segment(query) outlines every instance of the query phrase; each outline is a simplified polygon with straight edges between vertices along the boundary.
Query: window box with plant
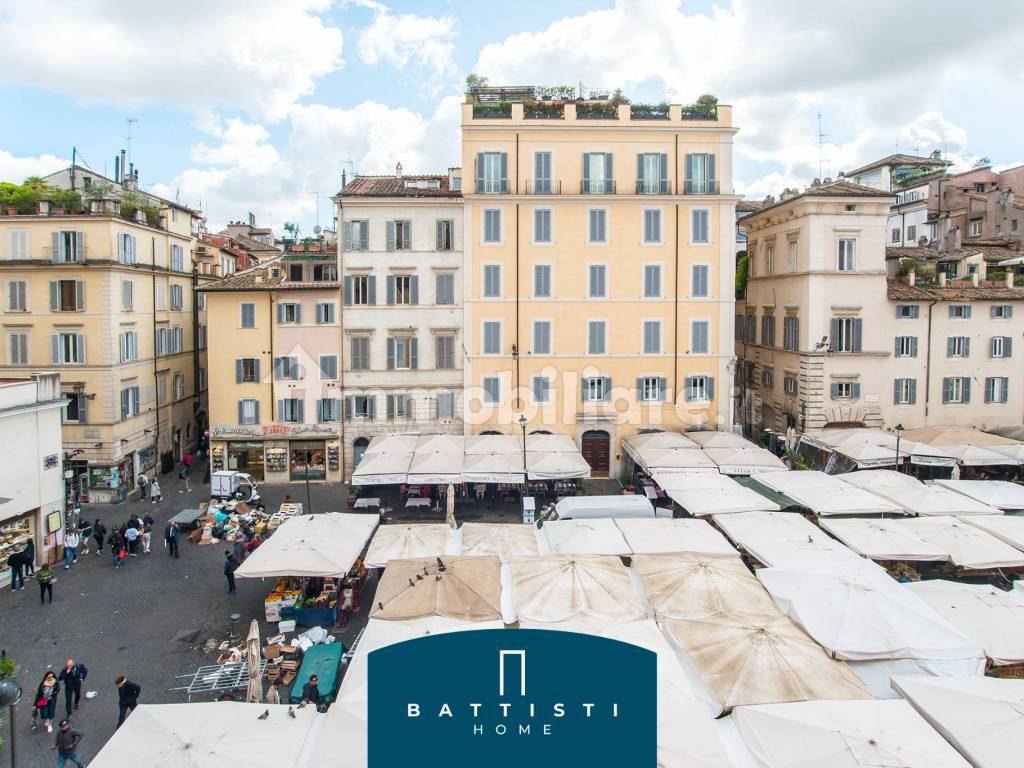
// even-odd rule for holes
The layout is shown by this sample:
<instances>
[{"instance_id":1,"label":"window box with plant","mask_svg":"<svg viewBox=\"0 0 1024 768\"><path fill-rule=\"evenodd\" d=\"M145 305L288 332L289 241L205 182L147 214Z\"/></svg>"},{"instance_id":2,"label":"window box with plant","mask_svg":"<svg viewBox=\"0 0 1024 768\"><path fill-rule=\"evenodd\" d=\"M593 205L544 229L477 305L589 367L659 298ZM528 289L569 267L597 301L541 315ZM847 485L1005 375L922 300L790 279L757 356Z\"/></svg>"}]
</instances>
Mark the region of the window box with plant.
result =
<instances>
[{"instance_id":1,"label":"window box with plant","mask_svg":"<svg viewBox=\"0 0 1024 768\"><path fill-rule=\"evenodd\" d=\"M564 119L564 104L558 102L528 100L524 102L524 117L527 119Z\"/></svg>"},{"instance_id":2,"label":"window box with plant","mask_svg":"<svg viewBox=\"0 0 1024 768\"><path fill-rule=\"evenodd\" d=\"M669 103L662 103L657 105L637 104L630 105L630 115L633 120L669 120Z\"/></svg>"},{"instance_id":3,"label":"window box with plant","mask_svg":"<svg viewBox=\"0 0 1024 768\"><path fill-rule=\"evenodd\" d=\"M481 104L478 103L473 105L473 118L491 118L502 119L511 118L511 102L503 101L498 102Z\"/></svg>"},{"instance_id":4,"label":"window box with plant","mask_svg":"<svg viewBox=\"0 0 1024 768\"><path fill-rule=\"evenodd\" d=\"M717 111L718 101L717 97L711 94L704 94L699 97L695 103L683 106L681 116L685 120L717 120Z\"/></svg>"}]
</instances>

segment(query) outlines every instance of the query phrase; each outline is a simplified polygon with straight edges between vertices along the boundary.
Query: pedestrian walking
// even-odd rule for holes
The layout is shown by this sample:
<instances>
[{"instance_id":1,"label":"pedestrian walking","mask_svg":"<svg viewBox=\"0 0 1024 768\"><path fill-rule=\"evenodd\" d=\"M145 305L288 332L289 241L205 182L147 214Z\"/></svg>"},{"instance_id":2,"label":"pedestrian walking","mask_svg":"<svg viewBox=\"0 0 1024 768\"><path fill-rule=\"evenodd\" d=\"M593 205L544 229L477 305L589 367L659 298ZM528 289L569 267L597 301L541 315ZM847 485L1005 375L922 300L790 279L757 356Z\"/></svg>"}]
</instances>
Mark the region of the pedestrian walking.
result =
<instances>
[{"instance_id":1,"label":"pedestrian walking","mask_svg":"<svg viewBox=\"0 0 1024 768\"><path fill-rule=\"evenodd\" d=\"M183 463L179 473L179 479L184 481L185 487L178 490L179 493L190 493L191 489L189 484L190 466L191 465Z\"/></svg>"},{"instance_id":2,"label":"pedestrian walking","mask_svg":"<svg viewBox=\"0 0 1024 768\"><path fill-rule=\"evenodd\" d=\"M238 533L233 543L233 555L236 562L240 565L245 560L245 543L241 533Z\"/></svg>"},{"instance_id":3,"label":"pedestrian walking","mask_svg":"<svg viewBox=\"0 0 1024 768\"><path fill-rule=\"evenodd\" d=\"M151 540L153 527L155 522L152 516L147 513L143 518L142 536L143 552L149 554L151 549Z\"/></svg>"},{"instance_id":4,"label":"pedestrian walking","mask_svg":"<svg viewBox=\"0 0 1024 768\"><path fill-rule=\"evenodd\" d=\"M73 563L77 563L78 557L78 547L80 540L80 536L76 529L70 529L65 537L64 546L64 570L69 569Z\"/></svg>"},{"instance_id":5,"label":"pedestrian walking","mask_svg":"<svg viewBox=\"0 0 1024 768\"><path fill-rule=\"evenodd\" d=\"M55 674L51 671L47 671L37 689L35 700L35 709L48 733L53 731L52 722L55 717L57 702L57 697L60 691L60 685Z\"/></svg>"},{"instance_id":6,"label":"pedestrian walking","mask_svg":"<svg viewBox=\"0 0 1024 768\"><path fill-rule=\"evenodd\" d=\"M162 494L158 480L154 478L150 485L150 499L151 503L162 502Z\"/></svg>"},{"instance_id":7,"label":"pedestrian walking","mask_svg":"<svg viewBox=\"0 0 1024 768\"><path fill-rule=\"evenodd\" d=\"M23 562L25 570L25 575L28 576L35 573L35 568L34 564L35 560L35 546L33 538L29 538L23 552Z\"/></svg>"},{"instance_id":8,"label":"pedestrian walking","mask_svg":"<svg viewBox=\"0 0 1024 768\"><path fill-rule=\"evenodd\" d=\"M178 542L179 530L176 522L170 522L166 527L164 533L164 540L165 546L168 550L169 555L175 558L179 558Z\"/></svg>"},{"instance_id":9,"label":"pedestrian walking","mask_svg":"<svg viewBox=\"0 0 1024 768\"><path fill-rule=\"evenodd\" d=\"M85 765L78 753L78 746L84 736L81 732L71 727L69 721L65 720L60 722L54 745L51 749L56 750L57 754L57 768L64 768L68 763L72 763L81 768L85 768Z\"/></svg>"},{"instance_id":10,"label":"pedestrian walking","mask_svg":"<svg viewBox=\"0 0 1024 768\"><path fill-rule=\"evenodd\" d=\"M227 594L231 595L236 593L235 576L235 572L238 568L239 564L230 551L225 551L224 573L228 584L228 590Z\"/></svg>"},{"instance_id":11,"label":"pedestrian walking","mask_svg":"<svg viewBox=\"0 0 1024 768\"><path fill-rule=\"evenodd\" d=\"M40 590L40 603L44 604L44 598L47 594L49 598L48 602L52 604L53 596L53 591L52 584L54 579L52 571L49 563L43 563L36 575Z\"/></svg>"},{"instance_id":12,"label":"pedestrian walking","mask_svg":"<svg viewBox=\"0 0 1024 768\"><path fill-rule=\"evenodd\" d=\"M20 583L20 589L24 590L24 550L12 552L7 559L7 564L11 571L10 581L11 591L16 591Z\"/></svg>"},{"instance_id":13,"label":"pedestrian walking","mask_svg":"<svg viewBox=\"0 0 1024 768\"><path fill-rule=\"evenodd\" d=\"M80 704L82 684L89 672L84 664L77 663L72 659L68 659L58 676L58 681L63 683L66 712L66 719L71 720L73 711L78 709Z\"/></svg>"},{"instance_id":14,"label":"pedestrian walking","mask_svg":"<svg viewBox=\"0 0 1024 768\"><path fill-rule=\"evenodd\" d=\"M84 555L89 554L89 543L93 532L92 523L87 519L81 518L79 522L80 539L79 552L80 555Z\"/></svg>"},{"instance_id":15,"label":"pedestrian walking","mask_svg":"<svg viewBox=\"0 0 1024 768\"><path fill-rule=\"evenodd\" d=\"M124 549L125 542L119 530L115 529L111 534L108 542L112 560L112 564L116 570L119 568L126 553Z\"/></svg>"},{"instance_id":16,"label":"pedestrian walking","mask_svg":"<svg viewBox=\"0 0 1024 768\"><path fill-rule=\"evenodd\" d=\"M137 557L138 542L140 535L139 530L130 525L126 527L125 534L127 545L128 554L132 557Z\"/></svg>"},{"instance_id":17,"label":"pedestrian walking","mask_svg":"<svg viewBox=\"0 0 1024 768\"><path fill-rule=\"evenodd\" d=\"M137 684L129 680L122 674L115 679L115 685L118 691L119 718L118 719L117 728L120 728L129 713L135 709L138 704L138 699L141 693L141 687Z\"/></svg>"},{"instance_id":18,"label":"pedestrian walking","mask_svg":"<svg viewBox=\"0 0 1024 768\"><path fill-rule=\"evenodd\" d=\"M100 556L103 550L105 538L107 531L106 526L102 523L100 518L97 518L93 525L93 538L96 544L96 555Z\"/></svg>"},{"instance_id":19,"label":"pedestrian walking","mask_svg":"<svg viewBox=\"0 0 1024 768\"><path fill-rule=\"evenodd\" d=\"M148 477L144 472L137 477L137 484L140 494L140 501L144 501L147 497L149 489L150 481Z\"/></svg>"}]
</instances>

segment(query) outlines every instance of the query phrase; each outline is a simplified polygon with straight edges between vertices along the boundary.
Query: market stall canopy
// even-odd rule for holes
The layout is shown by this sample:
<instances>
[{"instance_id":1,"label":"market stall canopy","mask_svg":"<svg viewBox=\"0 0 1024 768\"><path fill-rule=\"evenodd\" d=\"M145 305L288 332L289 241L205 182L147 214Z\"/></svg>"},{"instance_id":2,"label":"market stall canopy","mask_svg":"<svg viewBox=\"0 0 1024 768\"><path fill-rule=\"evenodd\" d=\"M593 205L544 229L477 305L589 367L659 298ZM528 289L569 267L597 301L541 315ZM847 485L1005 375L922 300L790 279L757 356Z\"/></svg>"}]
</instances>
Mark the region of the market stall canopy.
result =
<instances>
[{"instance_id":1,"label":"market stall canopy","mask_svg":"<svg viewBox=\"0 0 1024 768\"><path fill-rule=\"evenodd\" d=\"M708 703L714 716L733 708L744 705L823 699L871 699L872 695L845 663L829 658L826 652L788 618L774 610L760 613L725 613L685 619L665 619L660 623L668 638L687 654L694 670L706 687Z\"/></svg>"},{"instance_id":2,"label":"market stall canopy","mask_svg":"<svg viewBox=\"0 0 1024 768\"><path fill-rule=\"evenodd\" d=\"M721 513L763 510L768 511L779 510L779 505L761 494L742 485L730 477L720 474L686 474L666 477L663 489L668 496L693 516L700 517Z\"/></svg>"},{"instance_id":3,"label":"market stall canopy","mask_svg":"<svg viewBox=\"0 0 1024 768\"><path fill-rule=\"evenodd\" d=\"M940 547L930 544L914 533L884 519L855 518L839 519L832 518L820 520L821 527L833 535L855 552L873 560L900 561L941 562L949 560L949 554Z\"/></svg>"},{"instance_id":4,"label":"market stall canopy","mask_svg":"<svg viewBox=\"0 0 1024 768\"><path fill-rule=\"evenodd\" d=\"M774 454L766 449L752 445L741 448L723 447L719 448L709 447L703 449L705 454L714 462L721 474L726 475L753 475L770 472L787 471L786 465Z\"/></svg>"},{"instance_id":5,"label":"market stall canopy","mask_svg":"<svg viewBox=\"0 0 1024 768\"><path fill-rule=\"evenodd\" d=\"M1010 459L1013 463L1024 464L1024 443L1020 443L1013 445L991 446L989 450L999 453Z\"/></svg>"},{"instance_id":6,"label":"market stall canopy","mask_svg":"<svg viewBox=\"0 0 1024 768\"><path fill-rule=\"evenodd\" d=\"M777 492L783 493L803 506L822 516L835 515L868 515L899 514L903 512L901 507L861 488L842 482L838 477L815 471L761 474L756 476L756 481Z\"/></svg>"},{"instance_id":7,"label":"market stall canopy","mask_svg":"<svg viewBox=\"0 0 1024 768\"><path fill-rule=\"evenodd\" d=\"M379 519L377 515L338 513L323 513L299 516L287 520L242 562L235 573L236 577L343 577L347 575L377 526Z\"/></svg>"},{"instance_id":8,"label":"market stall canopy","mask_svg":"<svg viewBox=\"0 0 1024 768\"><path fill-rule=\"evenodd\" d=\"M412 451L405 452L379 451L371 452L368 448L352 474L351 483L355 486L401 484L406 482L413 455Z\"/></svg>"},{"instance_id":9,"label":"market stall canopy","mask_svg":"<svg viewBox=\"0 0 1024 768\"><path fill-rule=\"evenodd\" d=\"M467 453L464 457L462 476L463 482L472 483L498 483L523 484L523 459L521 451L514 453Z\"/></svg>"},{"instance_id":10,"label":"market stall canopy","mask_svg":"<svg viewBox=\"0 0 1024 768\"><path fill-rule=\"evenodd\" d=\"M634 554L678 553L737 556L738 552L729 543L723 535L712 527L707 521L687 519L647 518L616 518L615 522L625 539L630 551Z\"/></svg>"},{"instance_id":11,"label":"market stall canopy","mask_svg":"<svg viewBox=\"0 0 1024 768\"><path fill-rule=\"evenodd\" d=\"M673 475L695 473L718 474L718 468L714 462L703 450L690 448L644 448L639 452L640 460L637 464L660 485Z\"/></svg>"},{"instance_id":12,"label":"market stall canopy","mask_svg":"<svg viewBox=\"0 0 1024 768\"><path fill-rule=\"evenodd\" d=\"M962 633L984 649L986 655L997 665L1018 664L1024 662L1024 593L1016 590L1006 591L987 584L972 584L936 579L901 585L926 603Z\"/></svg>"},{"instance_id":13,"label":"market stall canopy","mask_svg":"<svg viewBox=\"0 0 1024 768\"><path fill-rule=\"evenodd\" d=\"M370 544L364 562L367 567L375 568L387 566L390 560L432 557L458 554L462 546L447 524L440 523L435 524L397 524L383 525L378 528Z\"/></svg>"},{"instance_id":14,"label":"market stall canopy","mask_svg":"<svg viewBox=\"0 0 1024 768\"><path fill-rule=\"evenodd\" d=\"M909 514L920 516L951 515L1003 515L1001 510L941 486L921 484L917 486L891 486L872 489L873 493L886 499L902 508Z\"/></svg>"},{"instance_id":15,"label":"market stall canopy","mask_svg":"<svg viewBox=\"0 0 1024 768\"><path fill-rule=\"evenodd\" d=\"M981 502L1006 511L1017 510L1024 510L1024 486L1005 481L993 480L958 480L942 479L934 481L936 484L967 496Z\"/></svg>"},{"instance_id":16,"label":"market stall canopy","mask_svg":"<svg viewBox=\"0 0 1024 768\"><path fill-rule=\"evenodd\" d=\"M416 449L422 436L414 433L390 433L375 436L370 442L366 450L365 454L378 453L413 453Z\"/></svg>"},{"instance_id":17,"label":"market stall canopy","mask_svg":"<svg viewBox=\"0 0 1024 768\"><path fill-rule=\"evenodd\" d=\"M723 530L730 539L766 566L783 566L819 552L839 557L859 558L854 552L805 519L802 515L790 512L742 512L733 514L714 515L713 519L716 525Z\"/></svg>"},{"instance_id":18,"label":"market stall canopy","mask_svg":"<svg viewBox=\"0 0 1024 768\"><path fill-rule=\"evenodd\" d=\"M676 432L655 432L651 433L641 433L628 436L623 438L622 442L627 451L634 450L649 449L700 448L697 444L686 435Z\"/></svg>"},{"instance_id":19,"label":"market stall canopy","mask_svg":"<svg viewBox=\"0 0 1024 768\"><path fill-rule=\"evenodd\" d=\"M479 556L490 555L498 557L502 561L508 561L515 557L526 557L539 555L534 525L526 524L504 524L464 523L462 529L461 556Z\"/></svg>"},{"instance_id":20,"label":"market stall canopy","mask_svg":"<svg viewBox=\"0 0 1024 768\"><path fill-rule=\"evenodd\" d=\"M976 768L1019 768L1024 750L1024 680L1011 680L986 677L954 678L938 678L898 677L893 680L893 687Z\"/></svg>"},{"instance_id":21,"label":"market stall canopy","mask_svg":"<svg viewBox=\"0 0 1024 768\"><path fill-rule=\"evenodd\" d=\"M836 476L839 480L853 486L879 493L881 489L893 487L904 488L915 488L924 487L924 484L912 475L889 469L871 469L845 473Z\"/></svg>"},{"instance_id":22,"label":"market stall canopy","mask_svg":"<svg viewBox=\"0 0 1024 768\"><path fill-rule=\"evenodd\" d=\"M591 466L575 448L571 451L527 451L527 471L529 480L548 480L589 478L591 474ZM533 437L555 437L553 436L529 436Z\"/></svg>"},{"instance_id":23,"label":"market stall canopy","mask_svg":"<svg viewBox=\"0 0 1024 768\"><path fill-rule=\"evenodd\" d=\"M756 447L756 444L742 436L732 432L716 431L696 431L685 433L685 437L689 438L692 442L703 448L729 448L740 449L752 447Z\"/></svg>"},{"instance_id":24,"label":"market stall canopy","mask_svg":"<svg viewBox=\"0 0 1024 768\"><path fill-rule=\"evenodd\" d=\"M767 568L757 571L757 577L774 599L779 610L797 623L834 657L850 661L865 661L878 659L975 660L983 656L981 648L956 629L925 603L895 581L882 569L870 560L851 561L840 558L808 565L797 564L784 568Z\"/></svg>"},{"instance_id":25,"label":"market stall canopy","mask_svg":"<svg viewBox=\"0 0 1024 768\"><path fill-rule=\"evenodd\" d=\"M415 446L414 452L453 454L464 454L465 439L462 435L442 434L428 434L418 436Z\"/></svg>"},{"instance_id":26,"label":"market stall canopy","mask_svg":"<svg viewBox=\"0 0 1024 768\"><path fill-rule=\"evenodd\" d=\"M737 707L732 716L740 735L759 766L766 768L874 768L888 766L903 768L970 768L969 763L904 700L878 701L810 701Z\"/></svg>"},{"instance_id":27,"label":"market stall canopy","mask_svg":"<svg viewBox=\"0 0 1024 768\"><path fill-rule=\"evenodd\" d=\"M953 466L956 460L941 448L912 440L905 433L898 439L894 433L864 428L843 428L803 434L801 441L825 451L832 451L847 458L860 469L896 465L897 453L901 464L908 460L913 464L933 466Z\"/></svg>"},{"instance_id":28,"label":"market stall canopy","mask_svg":"<svg viewBox=\"0 0 1024 768\"><path fill-rule=\"evenodd\" d=\"M975 446L988 447L1000 445L1013 445L1016 441L1009 438L968 427L932 427L907 430L903 433L903 437L910 440L941 447L952 446Z\"/></svg>"},{"instance_id":29,"label":"market stall canopy","mask_svg":"<svg viewBox=\"0 0 1024 768\"><path fill-rule=\"evenodd\" d=\"M464 437L464 451L466 455L489 454L507 454L522 456L522 442L520 437L513 435L473 435Z\"/></svg>"},{"instance_id":30,"label":"market stall canopy","mask_svg":"<svg viewBox=\"0 0 1024 768\"><path fill-rule=\"evenodd\" d=\"M1024 553L1014 548L985 531L953 516L937 516L896 521L892 523L916 534L930 544L942 549L948 553L953 564L963 569L980 570L1019 567L1024 566Z\"/></svg>"},{"instance_id":31,"label":"market stall canopy","mask_svg":"<svg viewBox=\"0 0 1024 768\"><path fill-rule=\"evenodd\" d=\"M946 445L943 449L953 455L962 466L984 466L1019 465L1020 461L1009 453L997 449L1011 447L1016 453L1020 446L999 446L988 447L969 445Z\"/></svg>"},{"instance_id":32,"label":"market stall canopy","mask_svg":"<svg viewBox=\"0 0 1024 768\"><path fill-rule=\"evenodd\" d=\"M529 434L526 438L526 444L527 452L560 453L577 453L578 449L574 441L569 435L553 434Z\"/></svg>"},{"instance_id":33,"label":"market stall canopy","mask_svg":"<svg viewBox=\"0 0 1024 768\"><path fill-rule=\"evenodd\" d=\"M460 451L456 453L437 451L426 452L418 449L413 455L409 467L406 482L417 485L421 484L442 485L462 482L462 475L463 453Z\"/></svg>"},{"instance_id":34,"label":"market stall canopy","mask_svg":"<svg viewBox=\"0 0 1024 768\"><path fill-rule=\"evenodd\" d=\"M610 518L552 520L547 522L537 532L539 552L543 555L555 554L572 555L629 555L631 551L614 519Z\"/></svg>"},{"instance_id":35,"label":"market stall canopy","mask_svg":"<svg viewBox=\"0 0 1024 768\"><path fill-rule=\"evenodd\" d=\"M369 614L371 618L402 621L433 616L439 616L464 621L490 621L501 619L501 562L495 557L472 557L447 556L441 557L390 561L382 575L374 597L374 606Z\"/></svg>"},{"instance_id":36,"label":"market stall canopy","mask_svg":"<svg viewBox=\"0 0 1024 768\"><path fill-rule=\"evenodd\" d=\"M1024 517L1009 515L980 515L960 518L966 522L994 536L1002 541L1019 550L1024 551Z\"/></svg>"},{"instance_id":37,"label":"market stall canopy","mask_svg":"<svg viewBox=\"0 0 1024 768\"><path fill-rule=\"evenodd\" d=\"M558 622L582 616L611 621L627 621L646 617L646 610L629 572L618 557L606 556L591 556L552 555L530 558L514 558L511 563L511 602L519 618L539 622Z\"/></svg>"},{"instance_id":38,"label":"market stall canopy","mask_svg":"<svg viewBox=\"0 0 1024 768\"><path fill-rule=\"evenodd\" d=\"M716 556L689 554L639 555L632 559L632 566L642 581L647 598L658 619L696 617L732 611L743 613L773 612L775 608L771 597L753 576L740 559L732 556Z\"/></svg>"},{"instance_id":39,"label":"market stall canopy","mask_svg":"<svg viewBox=\"0 0 1024 768\"><path fill-rule=\"evenodd\" d=\"M1012 425L1008 426L997 427L986 430L988 433L1007 438L1015 442L1024 443L1024 425Z\"/></svg>"},{"instance_id":40,"label":"market stall canopy","mask_svg":"<svg viewBox=\"0 0 1024 768\"><path fill-rule=\"evenodd\" d=\"M133 768L142 765L152 768L237 768L241 765L276 766L297 766L314 721L320 717L314 707L293 710L295 716L289 716L287 706L236 702L201 702L203 703L143 704L137 707L88 765L100 768ZM271 712L264 721L256 719L266 711Z\"/></svg>"}]
</instances>

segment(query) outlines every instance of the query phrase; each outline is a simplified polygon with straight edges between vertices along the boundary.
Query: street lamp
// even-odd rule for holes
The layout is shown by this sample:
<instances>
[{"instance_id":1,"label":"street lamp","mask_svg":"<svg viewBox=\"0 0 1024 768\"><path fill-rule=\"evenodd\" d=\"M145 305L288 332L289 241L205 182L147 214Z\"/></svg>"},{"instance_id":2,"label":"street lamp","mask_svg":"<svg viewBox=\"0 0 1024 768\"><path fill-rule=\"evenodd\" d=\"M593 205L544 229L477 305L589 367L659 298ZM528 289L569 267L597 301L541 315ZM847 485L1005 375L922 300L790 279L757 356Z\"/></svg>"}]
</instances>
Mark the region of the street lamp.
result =
<instances>
[{"instance_id":1,"label":"street lamp","mask_svg":"<svg viewBox=\"0 0 1024 768\"><path fill-rule=\"evenodd\" d=\"M13 680L8 679L0 681L0 708L7 707L9 714L10 746L10 764L12 768L16 767L15 721L15 707L21 698L22 690Z\"/></svg>"},{"instance_id":2,"label":"street lamp","mask_svg":"<svg viewBox=\"0 0 1024 768\"><path fill-rule=\"evenodd\" d=\"M897 441L896 444L896 471L900 473L900 444L901 436L905 428L901 422L894 427Z\"/></svg>"},{"instance_id":3,"label":"street lamp","mask_svg":"<svg viewBox=\"0 0 1024 768\"><path fill-rule=\"evenodd\" d=\"M527 465L526 442L526 434L527 420L524 414L521 414L518 421L520 427L522 431L523 441L523 459L524 489L527 485Z\"/></svg>"}]
</instances>

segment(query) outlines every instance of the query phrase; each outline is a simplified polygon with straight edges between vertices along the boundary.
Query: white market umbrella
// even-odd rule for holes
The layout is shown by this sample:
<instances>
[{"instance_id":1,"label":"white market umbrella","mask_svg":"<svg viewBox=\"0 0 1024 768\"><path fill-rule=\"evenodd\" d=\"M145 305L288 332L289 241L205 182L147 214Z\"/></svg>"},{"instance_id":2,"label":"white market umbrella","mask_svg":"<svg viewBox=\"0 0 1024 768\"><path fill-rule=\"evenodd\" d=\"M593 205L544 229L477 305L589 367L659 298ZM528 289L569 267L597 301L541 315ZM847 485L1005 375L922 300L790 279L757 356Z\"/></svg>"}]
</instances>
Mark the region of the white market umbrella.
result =
<instances>
[{"instance_id":1,"label":"white market umbrella","mask_svg":"<svg viewBox=\"0 0 1024 768\"><path fill-rule=\"evenodd\" d=\"M702 448L706 449L711 448L743 448L756 447L755 443L741 436L731 432L707 431L686 432L685 436Z\"/></svg>"},{"instance_id":2,"label":"white market umbrella","mask_svg":"<svg viewBox=\"0 0 1024 768\"><path fill-rule=\"evenodd\" d=\"M532 524L522 524L464 523L462 527L462 545L460 553L464 556L477 556L494 555L504 562L516 557L527 557L539 555L537 540Z\"/></svg>"},{"instance_id":3,"label":"white market umbrella","mask_svg":"<svg viewBox=\"0 0 1024 768\"><path fill-rule=\"evenodd\" d=\"M633 554L651 554L680 553L737 556L738 552L726 539L723 535L704 520L657 518L616 518L615 523L624 537L629 548Z\"/></svg>"},{"instance_id":4,"label":"white market umbrella","mask_svg":"<svg viewBox=\"0 0 1024 768\"><path fill-rule=\"evenodd\" d=\"M774 612L775 608L771 597L738 557L729 556L713 556L690 554L668 555L638 555L633 558L632 566L642 581L647 599L659 619L669 617L683 618L731 612L756 613Z\"/></svg>"},{"instance_id":5,"label":"white market umbrella","mask_svg":"<svg viewBox=\"0 0 1024 768\"><path fill-rule=\"evenodd\" d=\"M614 519L610 518L579 519L547 521L538 532L538 544L543 554L587 555L630 555L631 551Z\"/></svg>"},{"instance_id":6,"label":"white market umbrella","mask_svg":"<svg viewBox=\"0 0 1024 768\"><path fill-rule=\"evenodd\" d=\"M442 556L456 553L449 551L450 529L448 525L443 523L430 523L428 524L399 524L383 525L379 527L371 542L364 560L367 567L385 567L391 560Z\"/></svg>"},{"instance_id":7,"label":"white market umbrella","mask_svg":"<svg viewBox=\"0 0 1024 768\"><path fill-rule=\"evenodd\" d=\"M771 566L783 566L790 562L799 562L816 553L824 553L828 556L845 557L859 559L853 551L795 512L764 512L758 511L713 515L714 522L734 542L764 565Z\"/></svg>"},{"instance_id":8,"label":"white market umbrella","mask_svg":"<svg viewBox=\"0 0 1024 768\"><path fill-rule=\"evenodd\" d=\"M954 516L938 516L891 521L896 525L913 532L927 542L949 553L951 562L961 568L979 570L1024 566L1024 554L987 532Z\"/></svg>"},{"instance_id":9,"label":"white market umbrella","mask_svg":"<svg viewBox=\"0 0 1024 768\"><path fill-rule=\"evenodd\" d=\"M267 539L245 559L236 571L237 577L278 577L282 576L331 577L346 577L379 522L379 516L354 513L330 513L310 514L288 519Z\"/></svg>"},{"instance_id":10,"label":"white market umbrella","mask_svg":"<svg viewBox=\"0 0 1024 768\"><path fill-rule=\"evenodd\" d=\"M497 558L446 556L442 557L390 561L383 573L374 596L374 605L370 614L371 618L402 621L433 616L439 616L462 621L491 621L501 618L501 565Z\"/></svg>"},{"instance_id":11,"label":"white market umbrella","mask_svg":"<svg viewBox=\"0 0 1024 768\"><path fill-rule=\"evenodd\" d=\"M511 562L512 603L519 618L540 622L558 622L582 616L605 620L626 621L645 617L647 612L628 571L617 556L550 555L530 558L513 558Z\"/></svg>"},{"instance_id":12,"label":"white market umbrella","mask_svg":"<svg viewBox=\"0 0 1024 768\"><path fill-rule=\"evenodd\" d=\"M962 517L961 520L986 532L1015 548L1024 552L1024 517L1013 515L975 515Z\"/></svg>"},{"instance_id":13,"label":"white market umbrella","mask_svg":"<svg viewBox=\"0 0 1024 768\"><path fill-rule=\"evenodd\" d=\"M704 452L717 466L720 472L725 475L734 475L741 476L780 471L788 471L785 463L774 454L766 449L751 444L743 448L729 447L716 448L710 447L704 447Z\"/></svg>"},{"instance_id":14,"label":"white market umbrella","mask_svg":"<svg viewBox=\"0 0 1024 768\"><path fill-rule=\"evenodd\" d=\"M622 442L623 446L631 455L636 451L647 448L651 449L698 448L697 444L686 435L676 432L656 432L631 435L623 438Z\"/></svg>"},{"instance_id":15,"label":"white market umbrella","mask_svg":"<svg viewBox=\"0 0 1024 768\"><path fill-rule=\"evenodd\" d=\"M954 456L962 466L984 466L1017 465L1019 461L1007 454L988 447L963 445L944 446L944 450Z\"/></svg>"},{"instance_id":16,"label":"white market umbrella","mask_svg":"<svg viewBox=\"0 0 1024 768\"><path fill-rule=\"evenodd\" d=\"M925 485L911 475L889 469L870 469L841 474L836 476L841 481L857 487L879 493L881 489L891 487L906 487L917 488Z\"/></svg>"},{"instance_id":17,"label":"white market umbrella","mask_svg":"<svg viewBox=\"0 0 1024 768\"><path fill-rule=\"evenodd\" d=\"M1024 510L1024 486L1006 481L990 480L943 480L935 480L936 484L1003 510Z\"/></svg>"},{"instance_id":18,"label":"white market umbrella","mask_svg":"<svg viewBox=\"0 0 1024 768\"><path fill-rule=\"evenodd\" d=\"M940 562L947 561L950 555L942 548L928 543L915 533L897 525L890 520L869 518L833 518L820 520L821 527L833 535L855 552L873 560Z\"/></svg>"},{"instance_id":19,"label":"white market umbrella","mask_svg":"<svg viewBox=\"0 0 1024 768\"><path fill-rule=\"evenodd\" d=\"M454 485L449 483L446 490L446 522L451 529L457 528L457 523L455 517L455 494Z\"/></svg>"},{"instance_id":20,"label":"white market umbrella","mask_svg":"<svg viewBox=\"0 0 1024 768\"><path fill-rule=\"evenodd\" d=\"M885 487L874 490L873 492L905 509L907 513L920 516L951 515L1002 515L1001 510L938 485L922 485L915 487L911 486L901 487Z\"/></svg>"}]
</instances>

